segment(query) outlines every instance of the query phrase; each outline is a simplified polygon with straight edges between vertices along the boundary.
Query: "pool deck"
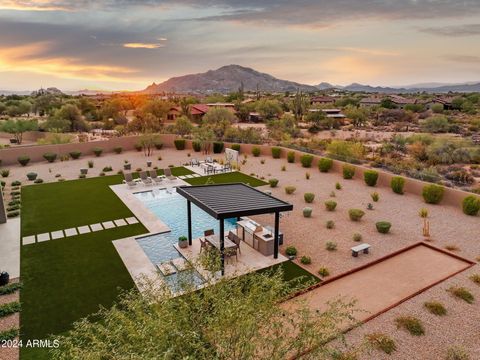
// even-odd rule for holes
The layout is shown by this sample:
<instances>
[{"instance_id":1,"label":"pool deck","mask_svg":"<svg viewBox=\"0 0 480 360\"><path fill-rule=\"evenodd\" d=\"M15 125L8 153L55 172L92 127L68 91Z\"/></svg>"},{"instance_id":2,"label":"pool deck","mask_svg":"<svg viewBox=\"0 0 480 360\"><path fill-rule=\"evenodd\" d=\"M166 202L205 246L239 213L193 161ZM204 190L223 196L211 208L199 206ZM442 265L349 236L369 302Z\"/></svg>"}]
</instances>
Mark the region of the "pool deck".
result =
<instances>
[{"instance_id":1,"label":"pool deck","mask_svg":"<svg viewBox=\"0 0 480 360\"><path fill-rule=\"evenodd\" d=\"M7 271L9 274L11 279L20 277L20 218L7 219L9 220L5 223L0 225L0 266L2 271Z\"/></svg>"}]
</instances>

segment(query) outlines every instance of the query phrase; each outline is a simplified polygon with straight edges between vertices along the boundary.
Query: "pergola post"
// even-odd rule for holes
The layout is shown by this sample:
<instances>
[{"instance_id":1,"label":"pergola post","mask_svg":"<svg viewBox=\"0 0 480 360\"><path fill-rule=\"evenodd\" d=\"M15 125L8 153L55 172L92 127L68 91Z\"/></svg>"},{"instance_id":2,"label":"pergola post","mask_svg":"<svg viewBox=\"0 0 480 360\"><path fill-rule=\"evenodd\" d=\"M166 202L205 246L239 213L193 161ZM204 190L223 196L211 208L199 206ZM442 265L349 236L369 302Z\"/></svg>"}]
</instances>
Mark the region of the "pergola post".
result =
<instances>
[{"instance_id":1,"label":"pergola post","mask_svg":"<svg viewBox=\"0 0 480 360\"><path fill-rule=\"evenodd\" d=\"M223 276L225 273L225 267L224 240L224 219L222 218L220 218L219 223L219 237L220 245L221 265L221 275Z\"/></svg>"},{"instance_id":2,"label":"pergola post","mask_svg":"<svg viewBox=\"0 0 480 360\"><path fill-rule=\"evenodd\" d=\"M191 247L192 244L192 228L191 209L191 201L189 200L187 200L187 209L188 235L188 242Z\"/></svg>"},{"instance_id":3,"label":"pergola post","mask_svg":"<svg viewBox=\"0 0 480 360\"><path fill-rule=\"evenodd\" d=\"M275 217L274 236L274 258L276 259L278 258L279 246L279 222L280 214L279 212L275 212Z\"/></svg>"}]
</instances>

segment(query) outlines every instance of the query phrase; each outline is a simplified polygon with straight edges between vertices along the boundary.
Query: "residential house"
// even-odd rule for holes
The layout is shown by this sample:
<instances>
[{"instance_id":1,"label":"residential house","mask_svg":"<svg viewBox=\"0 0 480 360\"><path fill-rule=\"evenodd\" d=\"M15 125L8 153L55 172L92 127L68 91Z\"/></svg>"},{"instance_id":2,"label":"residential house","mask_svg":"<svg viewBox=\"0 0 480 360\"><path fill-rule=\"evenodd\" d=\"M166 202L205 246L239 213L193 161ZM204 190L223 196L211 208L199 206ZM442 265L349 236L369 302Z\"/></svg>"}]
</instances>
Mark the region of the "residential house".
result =
<instances>
[{"instance_id":1,"label":"residential house","mask_svg":"<svg viewBox=\"0 0 480 360\"><path fill-rule=\"evenodd\" d=\"M311 105L331 105L335 103L335 98L330 96L315 96L310 99Z\"/></svg>"}]
</instances>

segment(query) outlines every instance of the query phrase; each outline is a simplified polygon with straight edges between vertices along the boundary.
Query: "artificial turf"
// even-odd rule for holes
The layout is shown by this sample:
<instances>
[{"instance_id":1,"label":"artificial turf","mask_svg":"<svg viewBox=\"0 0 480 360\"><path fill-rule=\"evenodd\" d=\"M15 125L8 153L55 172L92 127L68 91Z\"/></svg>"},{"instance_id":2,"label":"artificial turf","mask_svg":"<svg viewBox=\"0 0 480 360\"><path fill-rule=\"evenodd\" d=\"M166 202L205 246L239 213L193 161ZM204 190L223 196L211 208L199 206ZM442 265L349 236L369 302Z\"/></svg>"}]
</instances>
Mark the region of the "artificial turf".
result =
<instances>
[{"instance_id":1,"label":"artificial turf","mask_svg":"<svg viewBox=\"0 0 480 360\"><path fill-rule=\"evenodd\" d=\"M261 186L267 184L266 182L254 177L245 174L237 171L234 172L203 176L202 177L183 179L188 183L192 185L203 185L207 183L212 184L237 183L242 183L247 184L253 187Z\"/></svg>"},{"instance_id":2,"label":"artificial turf","mask_svg":"<svg viewBox=\"0 0 480 360\"><path fill-rule=\"evenodd\" d=\"M99 310L99 306L110 307L115 301L121 291L133 288L134 283L111 241L148 232L142 224L135 224L71 237L28 245L21 247L21 270L23 286L20 296L22 306L21 321L21 340L34 339L45 339L51 334L58 334L70 329L74 322ZM22 359L37 358L37 352L26 349L22 353Z\"/></svg>"},{"instance_id":3,"label":"artificial turf","mask_svg":"<svg viewBox=\"0 0 480 360\"><path fill-rule=\"evenodd\" d=\"M321 281L319 278L309 272L298 265L291 261L286 261L257 271L260 273L270 272L274 273L280 268L282 269L283 279L284 281L291 282L292 286L293 287L297 288L298 286L302 287L306 287L312 285Z\"/></svg>"}]
</instances>

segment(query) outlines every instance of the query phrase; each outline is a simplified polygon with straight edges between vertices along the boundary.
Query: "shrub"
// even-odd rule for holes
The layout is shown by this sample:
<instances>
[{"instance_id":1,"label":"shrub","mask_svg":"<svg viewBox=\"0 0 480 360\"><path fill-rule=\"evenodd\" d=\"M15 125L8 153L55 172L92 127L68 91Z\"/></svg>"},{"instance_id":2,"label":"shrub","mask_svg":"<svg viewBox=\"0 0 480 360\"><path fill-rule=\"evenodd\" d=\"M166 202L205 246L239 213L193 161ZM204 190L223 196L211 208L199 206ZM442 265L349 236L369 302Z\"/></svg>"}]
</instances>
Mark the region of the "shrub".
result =
<instances>
[{"instance_id":1,"label":"shrub","mask_svg":"<svg viewBox=\"0 0 480 360\"><path fill-rule=\"evenodd\" d=\"M43 153L43 157L50 163L53 163L56 159L57 158L57 154L56 153L48 152L44 154Z\"/></svg>"},{"instance_id":2,"label":"shrub","mask_svg":"<svg viewBox=\"0 0 480 360\"><path fill-rule=\"evenodd\" d=\"M318 167L321 173L322 172L326 173L332 168L333 164L333 160L328 158L321 158L318 162Z\"/></svg>"},{"instance_id":3,"label":"shrub","mask_svg":"<svg viewBox=\"0 0 480 360\"><path fill-rule=\"evenodd\" d=\"M324 267L320 267L318 271L318 274L323 277L329 276L330 274L329 270L327 269L329 268Z\"/></svg>"},{"instance_id":4,"label":"shrub","mask_svg":"<svg viewBox=\"0 0 480 360\"><path fill-rule=\"evenodd\" d=\"M359 209L350 209L348 213L349 213L349 216L352 221L360 221L363 216L364 216L365 212Z\"/></svg>"},{"instance_id":5,"label":"shrub","mask_svg":"<svg viewBox=\"0 0 480 360\"><path fill-rule=\"evenodd\" d=\"M309 207L305 207L304 209L303 207L303 216L306 218L310 218L313 211L313 209Z\"/></svg>"},{"instance_id":6,"label":"shrub","mask_svg":"<svg viewBox=\"0 0 480 360\"><path fill-rule=\"evenodd\" d=\"M422 193L422 195L426 203L431 204L436 204L440 203L443 197L444 191L444 187L435 184L432 184L424 186Z\"/></svg>"},{"instance_id":7,"label":"shrub","mask_svg":"<svg viewBox=\"0 0 480 360\"><path fill-rule=\"evenodd\" d=\"M192 147L195 152L200 152L202 146L200 141L193 141L192 143Z\"/></svg>"},{"instance_id":8,"label":"shrub","mask_svg":"<svg viewBox=\"0 0 480 360\"><path fill-rule=\"evenodd\" d=\"M373 192L371 195L371 197L374 202L378 202L378 201L380 197L378 193L377 192Z\"/></svg>"},{"instance_id":9,"label":"shrub","mask_svg":"<svg viewBox=\"0 0 480 360\"><path fill-rule=\"evenodd\" d=\"M365 336L366 339L371 346L376 349L382 351L387 354L390 354L396 351L396 347L395 342L392 338L385 334L379 333L372 333Z\"/></svg>"},{"instance_id":10,"label":"shrub","mask_svg":"<svg viewBox=\"0 0 480 360\"><path fill-rule=\"evenodd\" d=\"M119 147L114 147L113 149L116 154L118 154L122 153L123 149L121 146L117 146Z\"/></svg>"},{"instance_id":11,"label":"shrub","mask_svg":"<svg viewBox=\"0 0 480 360\"><path fill-rule=\"evenodd\" d=\"M271 178L273 179L269 179L269 181L268 181L270 185L271 188L273 188L277 187L279 180L275 178Z\"/></svg>"},{"instance_id":12,"label":"shrub","mask_svg":"<svg viewBox=\"0 0 480 360\"><path fill-rule=\"evenodd\" d=\"M88 168L93 168L94 167L94 163L93 160L89 160L87 164L88 164Z\"/></svg>"},{"instance_id":13,"label":"shrub","mask_svg":"<svg viewBox=\"0 0 480 360\"><path fill-rule=\"evenodd\" d=\"M325 244L326 250L331 251L335 251L337 248L337 244L335 242L329 241Z\"/></svg>"},{"instance_id":14,"label":"shrub","mask_svg":"<svg viewBox=\"0 0 480 360\"><path fill-rule=\"evenodd\" d=\"M306 180L309 180L310 178L310 173L308 172L306 172L305 175Z\"/></svg>"},{"instance_id":15,"label":"shrub","mask_svg":"<svg viewBox=\"0 0 480 360\"><path fill-rule=\"evenodd\" d=\"M161 150L163 147L163 142L161 140L157 139L154 140L154 145L157 150Z\"/></svg>"},{"instance_id":16,"label":"shrub","mask_svg":"<svg viewBox=\"0 0 480 360\"><path fill-rule=\"evenodd\" d=\"M17 180L16 180L12 182L11 185L12 186L20 186L21 184L21 182Z\"/></svg>"},{"instance_id":17,"label":"shrub","mask_svg":"<svg viewBox=\"0 0 480 360\"><path fill-rule=\"evenodd\" d=\"M295 161L295 152L293 151L289 151L287 154L287 159L288 163L294 163Z\"/></svg>"},{"instance_id":18,"label":"shrub","mask_svg":"<svg viewBox=\"0 0 480 360\"><path fill-rule=\"evenodd\" d=\"M236 151L240 152L241 146L240 144L232 144L231 147L231 149L236 150Z\"/></svg>"},{"instance_id":19,"label":"shrub","mask_svg":"<svg viewBox=\"0 0 480 360\"><path fill-rule=\"evenodd\" d=\"M399 176L392 177L390 185L393 192L399 194L404 194L404 190L403 189L405 184L405 180L404 178Z\"/></svg>"},{"instance_id":20,"label":"shrub","mask_svg":"<svg viewBox=\"0 0 480 360\"><path fill-rule=\"evenodd\" d=\"M295 256L297 255L297 251L296 247L292 246L288 246L285 251L286 255L289 256Z\"/></svg>"},{"instance_id":21,"label":"shrub","mask_svg":"<svg viewBox=\"0 0 480 360\"><path fill-rule=\"evenodd\" d=\"M33 172L30 172L26 174L28 180L30 181L34 181L37 177L37 173Z\"/></svg>"},{"instance_id":22,"label":"shrub","mask_svg":"<svg viewBox=\"0 0 480 360\"><path fill-rule=\"evenodd\" d=\"M442 316L446 315L447 313L447 311L443 304L439 302L435 301L424 302L424 307L431 313L435 315Z\"/></svg>"},{"instance_id":23,"label":"shrub","mask_svg":"<svg viewBox=\"0 0 480 360\"><path fill-rule=\"evenodd\" d=\"M255 158L256 157L260 156L261 153L261 149L258 147L253 147L252 150L252 154Z\"/></svg>"},{"instance_id":24,"label":"shrub","mask_svg":"<svg viewBox=\"0 0 480 360\"><path fill-rule=\"evenodd\" d=\"M35 180L34 181L35 184L39 184L43 183L43 179L39 178Z\"/></svg>"},{"instance_id":25,"label":"shrub","mask_svg":"<svg viewBox=\"0 0 480 360\"><path fill-rule=\"evenodd\" d=\"M2 169L0 172L0 174L3 178L8 177L10 172L9 171L8 169Z\"/></svg>"},{"instance_id":26,"label":"shrub","mask_svg":"<svg viewBox=\"0 0 480 360\"><path fill-rule=\"evenodd\" d=\"M366 170L364 173L364 180L367 185L372 187L376 185L378 178L379 174L377 171L373 170Z\"/></svg>"},{"instance_id":27,"label":"shrub","mask_svg":"<svg viewBox=\"0 0 480 360\"><path fill-rule=\"evenodd\" d=\"M11 282L8 284L0 287L0 296L2 295L11 294L15 292L23 287L23 284L20 282Z\"/></svg>"},{"instance_id":28,"label":"shrub","mask_svg":"<svg viewBox=\"0 0 480 360\"><path fill-rule=\"evenodd\" d=\"M71 151L70 153L69 151L69 156L73 159L79 159L82 153L79 151Z\"/></svg>"},{"instance_id":29,"label":"shrub","mask_svg":"<svg viewBox=\"0 0 480 360\"><path fill-rule=\"evenodd\" d=\"M79 179L83 179L87 177L86 176L85 174L79 174Z\"/></svg>"},{"instance_id":30,"label":"shrub","mask_svg":"<svg viewBox=\"0 0 480 360\"><path fill-rule=\"evenodd\" d=\"M463 300L471 305L474 301L474 297L469 290L463 287L457 287L451 286L447 291L451 293L454 296L458 298Z\"/></svg>"},{"instance_id":31,"label":"shrub","mask_svg":"<svg viewBox=\"0 0 480 360\"><path fill-rule=\"evenodd\" d=\"M385 234L389 232L391 227L391 223L386 221L379 221L381 222L377 222L376 225L377 231L380 233Z\"/></svg>"},{"instance_id":32,"label":"shrub","mask_svg":"<svg viewBox=\"0 0 480 360\"><path fill-rule=\"evenodd\" d=\"M306 203L312 203L314 201L315 195L314 193L305 193L304 195L304 199Z\"/></svg>"},{"instance_id":33,"label":"shrub","mask_svg":"<svg viewBox=\"0 0 480 360\"><path fill-rule=\"evenodd\" d=\"M96 148L92 148L94 149L92 150L96 157L100 157L103 152L103 148L99 147L94 147Z\"/></svg>"},{"instance_id":34,"label":"shrub","mask_svg":"<svg viewBox=\"0 0 480 360\"><path fill-rule=\"evenodd\" d=\"M278 159L279 157L280 159L281 153L281 148L277 147L272 147L271 150L272 158Z\"/></svg>"},{"instance_id":35,"label":"shrub","mask_svg":"<svg viewBox=\"0 0 480 360\"><path fill-rule=\"evenodd\" d=\"M0 342L4 342L7 341L12 340L17 337L19 332L18 329L14 328L10 328L10 329L2 331L0 331Z\"/></svg>"},{"instance_id":36,"label":"shrub","mask_svg":"<svg viewBox=\"0 0 480 360\"><path fill-rule=\"evenodd\" d=\"M174 141L174 145L177 150L184 150L186 145L186 143L185 139L175 139Z\"/></svg>"},{"instance_id":37,"label":"shrub","mask_svg":"<svg viewBox=\"0 0 480 360\"><path fill-rule=\"evenodd\" d=\"M287 166L283 165L282 164L281 171L286 171L286 167Z\"/></svg>"},{"instance_id":38,"label":"shrub","mask_svg":"<svg viewBox=\"0 0 480 360\"><path fill-rule=\"evenodd\" d=\"M311 264L311 258L308 256L302 256L300 260L301 263L305 265L307 265Z\"/></svg>"},{"instance_id":39,"label":"shrub","mask_svg":"<svg viewBox=\"0 0 480 360\"><path fill-rule=\"evenodd\" d=\"M326 228L329 229L333 229L335 225L334 221L332 220L328 220L326 223Z\"/></svg>"},{"instance_id":40,"label":"shrub","mask_svg":"<svg viewBox=\"0 0 480 360\"><path fill-rule=\"evenodd\" d=\"M16 217L20 215L20 213L17 209L17 211L14 211L7 213L7 217L10 218Z\"/></svg>"},{"instance_id":41,"label":"shrub","mask_svg":"<svg viewBox=\"0 0 480 360\"><path fill-rule=\"evenodd\" d=\"M143 145L139 142L138 142L134 144L134 148L139 152L143 150Z\"/></svg>"},{"instance_id":42,"label":"shrub","mask_svg":"<svg viewBox=\"0 0 480 360\"><path fill-rule=\"evenodd\" d=\"M220 141L216 141L214 142L213 143L213 153L217 154L222 153L222 152L224 148L224 143Z\"/></svg>"},{"instance_id":43,"label":"shrub","mask_svg":"<svg viewBox=\"0 0 480 360\"><path fill-rule=\"evenodd\" d=\"M402 316L395 319L395 322L398 329L402 328L403 329L407 330L411 335L418 336L424 335L425 331L423 326L420 320L412 316Z\"/></svg>"},{"instance_id":44,"label":"shrub","mask_svg":"<svg viewBox=\"0 0 480 360\"><path fill-rule=\"evenodd\" d=\"M355 173L355 167L347 164L343 166L343 178L346 179L351 179L354 177Z\"/></svg>"},{"instance_id":45,"label":"shrub","mask_svg":"<svg viewBox=\"0 0 480 360\"><path fill-rule=\"evenodd\" d=\"M452 346L454 347L450 347L447 351L446 360L468 360L471 358L470 357L468 353L464 348L457 346Z\"/></svg>"},{"instance_id":46,"label":"shrub","mask_svg":"<svg viewBox=\"0 0 480 360\"><path fill-rule=\"evenodd\" d=\"M324 202L327 211L334 211L337 205L337 202L336 202L332 200L327 200L326 202L325 200L325 204Z\"/></svg>"},{"instance_id":47,"label":"shrub","mask_svg":"<svg viewBox=\"0 0 480 360\"><path fill-rule=\"evenodd\" d=\"M362 235L359 233L354 233L352 239L353 237L353 241L358 242L360 242L362 239Z\"/></svg>"},{"instance_id":48,"label":"shrub","mask_svg":"<svg viewBox=\"0 0 480 360\"><path fill-rule=\"evenodd\" d=\"M466 215L475 216L479 213L480 209L480 198L472 195L464 198L462 205L463 211Z\"/></svg>"},{"instance_id":49,"label":"shrub","mask_svg":"<svg viewBox=\"0 0 480 360\"><path fill-rule=\"evenodd\" d=\"M17 159L17 160L20 164L22 166L26 166L30 161L30 157L26 155L22 155L24 156L19 156Z\"/></svg>"},{"instance_id":50,"label":"shrub","mask_svg":"<svg viewBox=\"0 0 480 360\"><path fill-rule=\"evenodd\" d=\"M429 209L423 208L419 210L419 216L422 218L427 218L429 213L428 210Z\"/></svg>"},{"instance_id":51,"label":"shrub","mask_svg":"<svg viewBox=\"0 0 480 360\"><path fill-rule=\"evenodd\" d=\"M313 155L305 154L300 157L300 161L302 165L302 167L306 168L310 168L313 161Z\"/></svg>"},{"instance_id":52,"label":"shrub","mask_svg":"<svg viewBox=\"0 0 480 360\"><path fill-rule=\"evenodd\" d=\"M108 166L104 167L102 171L104 172L108 172L113 171L112 167L111 166Z\"/></svg>"},{"instance_id":53,"label":"shrub","mask_svg":"<svg viewBox=\"0 0 480 360\"><path fill-rule=\"evenodd\" d=\"M470 279L471 280L478 285L480 285L480 274L474 274L469 277Z\"/></svg>"},{"instance_id":54,"label":"shrub","mask_svg":"<svg viewBox=\"0 0 480 360\"><path fill-rule=\"evenodd\" d=\"M292 194L296 191L296 187L294 186L286 186L285 189L286 194Z\"/></svg>"},{"instance_id":55,"label":"shrub","mask_svg":"<svg viewBox=\"0 0 480 360\"><path fill-rule=\"evenodd\" d=\"M338 182L335 184L335 188L338 190L341 190L342 189L342 185Z\"/></svg>"}]
</instances>

